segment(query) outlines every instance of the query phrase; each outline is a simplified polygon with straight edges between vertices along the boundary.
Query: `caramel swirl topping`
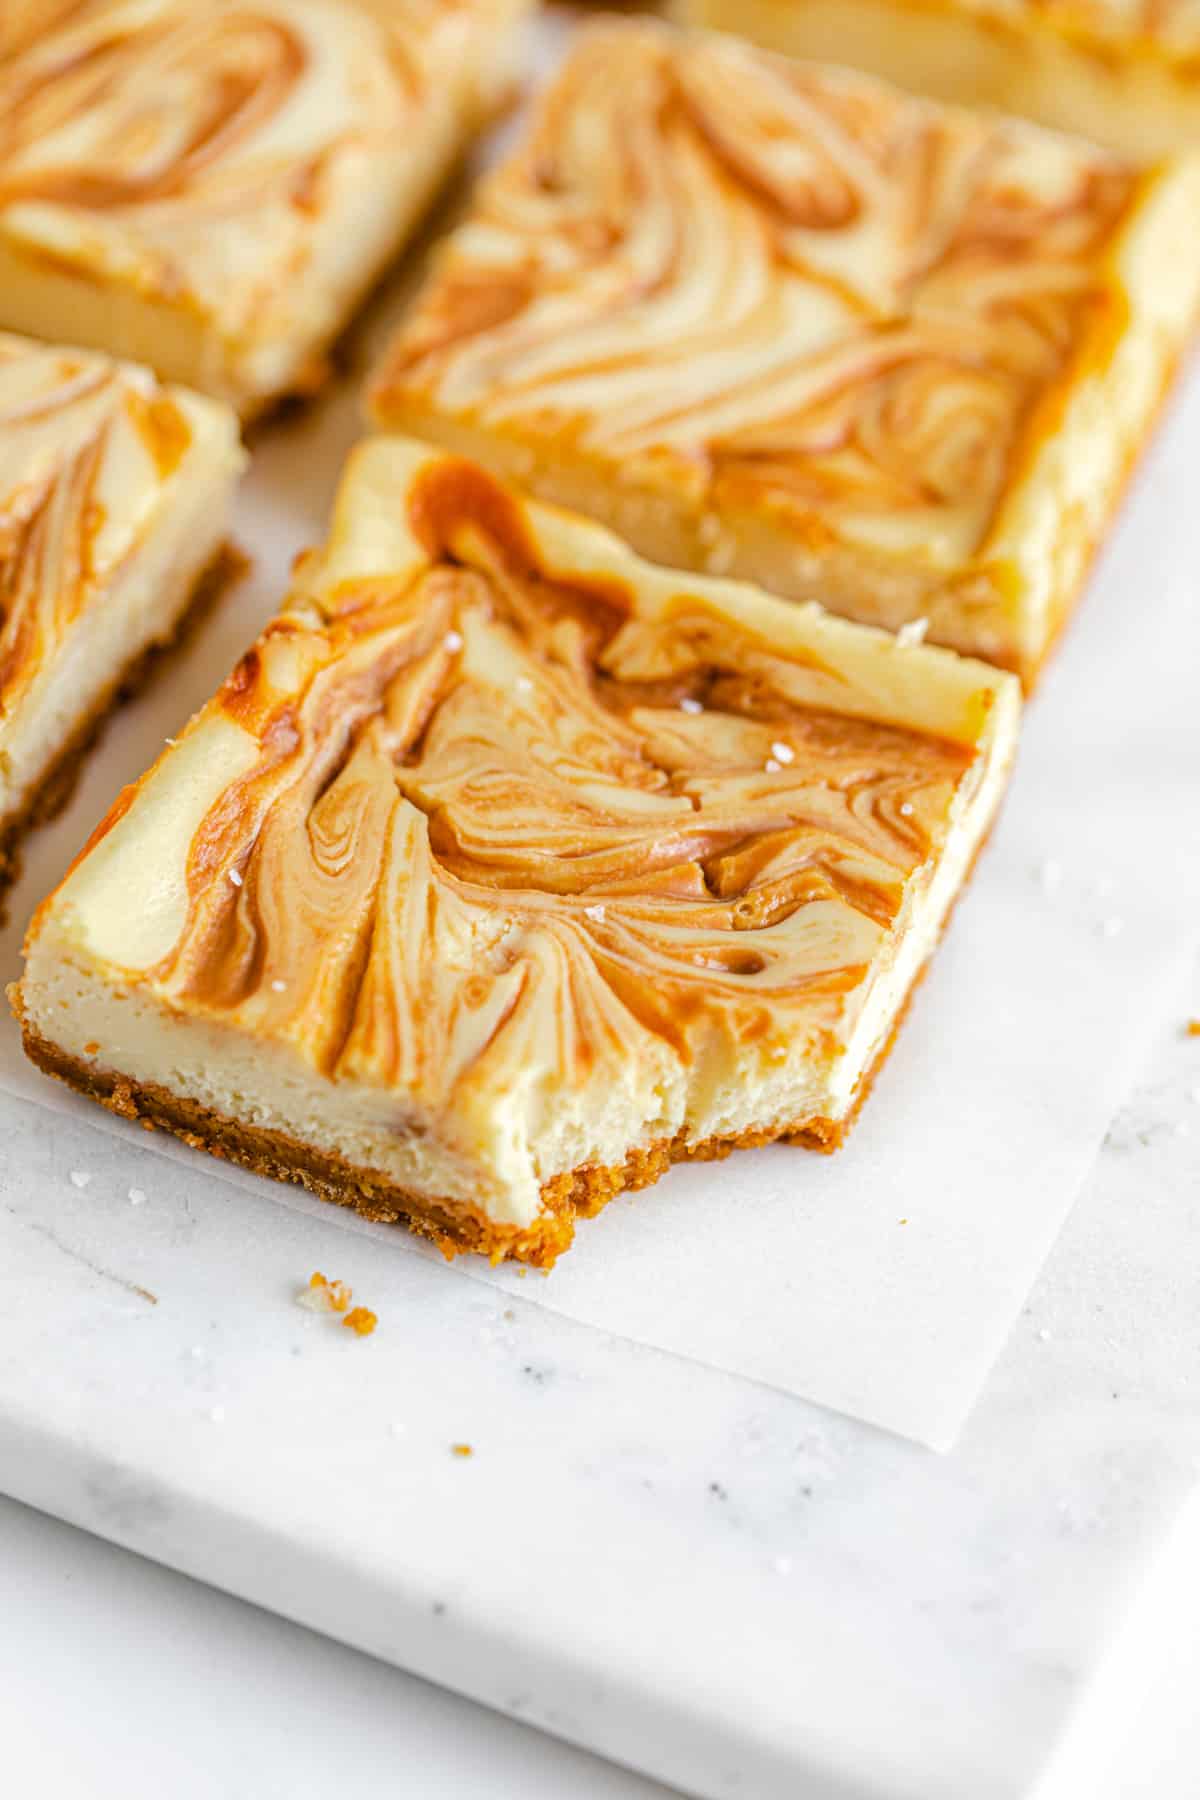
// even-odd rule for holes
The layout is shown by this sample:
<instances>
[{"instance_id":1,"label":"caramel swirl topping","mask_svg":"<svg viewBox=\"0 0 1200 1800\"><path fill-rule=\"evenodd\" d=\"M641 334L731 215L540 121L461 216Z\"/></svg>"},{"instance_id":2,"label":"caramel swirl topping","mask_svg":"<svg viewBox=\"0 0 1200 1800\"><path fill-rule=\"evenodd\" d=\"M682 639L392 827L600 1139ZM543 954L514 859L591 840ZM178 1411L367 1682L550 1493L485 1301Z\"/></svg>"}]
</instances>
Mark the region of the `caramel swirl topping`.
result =
<instances>
[{"instance_id":1,"label":"caramel swirl topping","mask_svg":"<svg viewBox=\"0 0 1200 1800\"><path fill-rule=\"evenodd\" d=\"M460 0L396 0L385 8L363 0L146 0L59 0L47 28L33 34L14 24L9 59L0 61L0 211L6 230L49 253L119 273L155 295L188 300L232 330L252 328L281 299L279 290L302 282L321 218L361 179L364 154L417 130L439 70L469 27L469 7Z\"/></svg>"},{"instance_id":2,"label":"caramel swirl topping","mask_svg":"<svg viewBox=\"0 0 1200 1800\"><path fill-rule=\"evenodd\" d=\"M170 952L148 973L172 1002L290 1042L324 1073L403 1093L450 1121L470 1117L470 1096L551 1065L567 1083L621 1079L630 1057L683 1060L698 1078L717 1056L768 1060L793 1043L826 1060L885 955L908 889L937 859L972 750L937 737L851 715L803 699L810 667L692 595L655 609L623 581L550 564L517 505L477 469L443 458L423 466L404 496L408 532L430 555L412 574L327 582L319 564L192 730L223 722L257 746L250 765L205 812L189 840L186 921Z\"/></svg>"},{"instance_id":3,"label":"caramel swirl topping","mask_svg":"<svg viewBox=\"0 0 1200 1800\"><path fill-rule=\"evenodd\" d=\"M1113 306L1103 260L1135 192L1132 170L1104 152L1013 122L935 107L848 72L790 63L727 38L679 35L645 21L593 28L546 97L521 147L484 186L474 215L450 240L375 389L379 413L401 420L429 410L620 469L649 488L667 484L706 511L755 507L886 550L911 549L949 564L973 554L985 536L1041 394L1077 349L1085 327Z\"/></svg>"},{"instance_id":4,"label":"caramel swirl topping","mask_svg":"<svg viewBox=\"0 0 1200 1800\"><path fill-rule=\"evenodd\" d=\"M6 711L52 657L79 613L101 596L121 565L135 554L161 502L163 486L191 444L191 425L172 397L145 372L92 355L59 350L0 334L0 712Z\"/></svg>"}]
</instances>

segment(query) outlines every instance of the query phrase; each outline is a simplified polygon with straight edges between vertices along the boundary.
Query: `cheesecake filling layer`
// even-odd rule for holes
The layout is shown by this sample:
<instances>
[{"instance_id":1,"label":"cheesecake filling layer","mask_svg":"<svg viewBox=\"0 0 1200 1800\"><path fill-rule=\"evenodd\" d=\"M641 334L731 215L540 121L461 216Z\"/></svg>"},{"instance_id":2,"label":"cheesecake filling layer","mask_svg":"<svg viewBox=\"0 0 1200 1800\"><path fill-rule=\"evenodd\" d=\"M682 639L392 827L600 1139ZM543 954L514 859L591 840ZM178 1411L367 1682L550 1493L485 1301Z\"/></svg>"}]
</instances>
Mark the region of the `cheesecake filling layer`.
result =
<instances>
[{"instance_id":1,"label":"cheesecake filling layer","mask_svg":"<svg viewBox=\"0 0 1200 1800\"><path fill-rule=\"evenodd\" d=\"M59 758L112 700L117 686L150 647L169 640L225 536L230 498L243 462L235 417L226 409L186 392L161 387L145 369L9 336L0 336L0 830L26 813Z\"/></svg>"},{"instance_id":2,"label":"cheesecake filling layer","mask_svg":"<svg viewBox=\"0 0 1200 1800\"><path fill-rule=\"evenodd\" d=\"M134 566L111 585L102 603L89 608L15 709L0 717L0 831L8 819L23 813L44 777L77 736L82 723L101 712L113 696L114 687L148 649L169 642L195 595L200 580L214 564L226 538L231 479L241 464L232 460L198 476L186 501L143 550Z\"/></svg>"},{"instance_id":3,"label":"cheesecake filling layer","mask_svg":"<svg viewBox=\"0 0 1200 1800\"><path fill-rule=\"evenodd\" d=\"M228 1120L337 1157L406 1191L480 1211L495 1225L526 1229L540 1216L546 1183L582 1167L620 1168L632 1151L672 1142L684 1132L691 1143L774 1134L846 1121L887 1042L913 983L936 947L942 928L997 808L1008 774L1011 745L981 770L975 792L964 804L935 872L907 899L890 955L883 956L847 1042L825 1070L809 1072L787 1038L783 1020L767 1066L760 1065L739 1087L713 1086L704 1098L690 1097L683 1064L663 1061L648 1117L645 1094L629 1077L608 1087L602 1109L582 1107L570 1093L556 1093L534 1144L517 1126L521 1108L507 1094L473 1141L459 1147L441 1134L439 1118L412 1107L391 1091L327 1080L289 1045L249 1038L215 1020L183 1017L144 985L114 982L110 966L92 960L88 933L76 934L65 912L35 940L22 984L25 1023L83 1069L159 1087Z\"/></svg>"}]
</instances>

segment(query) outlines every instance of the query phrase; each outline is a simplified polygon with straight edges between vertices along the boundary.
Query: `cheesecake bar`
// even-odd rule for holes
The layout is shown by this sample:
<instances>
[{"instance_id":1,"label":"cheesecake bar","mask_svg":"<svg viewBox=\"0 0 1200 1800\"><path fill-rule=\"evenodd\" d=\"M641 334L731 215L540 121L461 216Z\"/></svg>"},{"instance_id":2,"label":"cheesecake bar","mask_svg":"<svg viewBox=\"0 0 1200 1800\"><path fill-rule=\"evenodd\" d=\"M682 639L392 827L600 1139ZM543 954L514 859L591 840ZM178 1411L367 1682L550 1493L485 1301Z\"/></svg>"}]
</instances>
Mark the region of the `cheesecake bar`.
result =
<instances>
[{"instance_id":1,"label":"cheesecake bar","mask_svg":"<svg viewBox=\"0 0 1200 1800\"><path fill-rule=\"evenodd\" d=\"M13 51L0 62L0 326L145 361L161 375L227 400L248 417L284 395L310 390L323 376L327 348L410 232L438 185L511 79L516 25L530 0L258 0L246 7L216 0L80 0L51 10L41 30L12 26Z\"/></svg>"},{"instance_id":2,"label":"cheesecake bar","mask_svg":"<svg viewBox=\"0 0 1200 1800\"><path fill-rule=\"evenodd\" d=\"M145 369L0 333L0 886L14 879L19 842L27 827L66 799L71 775L102 718L153 648L169 641L206 584L218 576L230 498L243 461L236 416L228 407L176 388L164 387Z\"/></svg>"},{"instance_id":3,"label":"cheesecake bar","mask_svg":"<svg viewBox=\"0 0 1200 1800\"><path fill-rule=\"evenodd\" d=\"M733 584L650 566L594 522L527 502L476 464L405 440L374 438L353 453L325 549L301 560L283 610L182 737L117 804L31 925L16 1005L32 1060L115 1110L384 1221L402 1220L443 1246L547 1264L571 1242L575 1218L685 1159L782 1138L828 1148L841 1140L977 853L1005 784L1019 717L1019 683L1010 675Z\"/></svg>"},{"instance_id":4,"label":"cheesecake bar","mask_svg":"<svg viewBox=\"0 0 1200 1800\"><path fill-rule=\"evenodd\" d=\"M473 216L449 239L374 381L370 406L377 422L476 457L544 498L600 517L642 554L673 566L733 575L892 630L918 620L931 638L1033 677L1065 618L1191 329L1200 293L1200 157L1141 172L1107 152L1026 124L932 105L853 72L790 62L721 34L682 34L645 20L586 33L511 158L483 184Z\"/></svg>"},{"instance_id":5,"label":"cheesecake bar","mask_svg":"<svg viewBox=\"0 0 1200 1800\"><path fill-rule=\"evenodd\" d=\"M867 70L917 92L960 104L997 107L1088 138L1135 158L1162 156L1200 145L1200 7L1195 0L676 0L676 14L687 24L737 32L762 45L796 57L825 59Z\"/></svg>"}]
</instances>

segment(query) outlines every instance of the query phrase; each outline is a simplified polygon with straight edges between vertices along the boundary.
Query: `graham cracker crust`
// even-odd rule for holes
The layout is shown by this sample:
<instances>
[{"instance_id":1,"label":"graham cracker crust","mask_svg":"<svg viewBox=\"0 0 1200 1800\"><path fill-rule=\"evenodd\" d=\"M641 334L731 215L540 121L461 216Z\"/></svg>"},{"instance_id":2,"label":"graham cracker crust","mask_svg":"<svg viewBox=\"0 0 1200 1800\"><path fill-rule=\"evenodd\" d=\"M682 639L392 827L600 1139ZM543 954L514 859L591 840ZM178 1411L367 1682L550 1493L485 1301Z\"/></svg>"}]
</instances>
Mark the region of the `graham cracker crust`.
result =
<instances>
[{"instance_id":1,"label":"graham cracker crust","mask_svg":"<svg viewBox=\"0 0 1200 1800\"><path fill-rule=\"evenodd\" d=\"M125 1119L138 1121L145 1129L164 1129L190 1146L273 1179L290 1182L377 1223L399 1224L436 1244L448 1260L465 1251L484 1255L494 1263L510 1259L548 1270L573 1241L576 1218L596 1216L617 1193L653 1185L675 1162L722 1159L736 1150L782 1140L830 1152L840 1144L851 1120L808 1119L793 1125L690 1143L680 1137L659 1140L631 1152L624 1164L608 1167L583 1167L551 1178L542 1188L543 1214L527 1229L496 1224L480 1210L453 1199L423 1196L396 1184L383 1174L361 1168L283 1133L243 1124L154 1083L140 1083L72 1056L42 1036L23 1016L16 983L8 992L21 1026L23 1051L38 1068ZM874 1073L874 1067L855 1098L855 1113ZM875 1064L883 1062L895 1036L895 1026Z\"/></svg>"},{"instance_id":2,"label":"graham cracker crust","mask_svg":"<svg viewBox=\"0 0 1200 1800\"><path fill-rule=\"evenodd\" d=\"M32 830L58 816L73 796L85 761L115 709L135 697L147 683L157 663L183 646L212 610L220 596L249 569L249 560L233 543L223 544L199 575L169 638L145 647L121 670L78 726L23 808L0 820L0 926L7 921L7 890L20 878L24 840Z\"/></svg>"}]
</instances>

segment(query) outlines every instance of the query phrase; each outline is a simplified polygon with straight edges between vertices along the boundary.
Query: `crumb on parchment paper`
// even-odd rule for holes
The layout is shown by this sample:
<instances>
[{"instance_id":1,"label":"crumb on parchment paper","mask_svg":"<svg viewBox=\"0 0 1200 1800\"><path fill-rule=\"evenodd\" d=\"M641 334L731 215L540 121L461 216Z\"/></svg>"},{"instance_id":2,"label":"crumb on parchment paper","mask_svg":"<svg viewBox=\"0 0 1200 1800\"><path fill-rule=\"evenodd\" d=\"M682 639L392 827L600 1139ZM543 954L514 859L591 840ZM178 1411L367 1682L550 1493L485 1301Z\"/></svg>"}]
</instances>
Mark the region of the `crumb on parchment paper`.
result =
<instances>
[{"instance_id":1,"label":"crumb on parchment paper","mask_svg":"<svg viewBox=\"0 0 1200 1800\"><path fill-rule=\"evenodd\" d=\"M353 1308L342 1319L343 1326L353 1331L359 1336L368 1336L376 1329L377 1317L370 1309L360 1305Z\"/></svg>"},{"instance_id":2,"label":"crumb on parchment paper","mask_svg":"<svg viewBox=\"0 0 1200 1800\"><path fill-rule=\"evenodd\" d=\"M1186 1035L1194 1037L1200 1037L1200 1017L1194 1017L1188 1020L1186 1027Z\"/></svg>"}]
</instances>

